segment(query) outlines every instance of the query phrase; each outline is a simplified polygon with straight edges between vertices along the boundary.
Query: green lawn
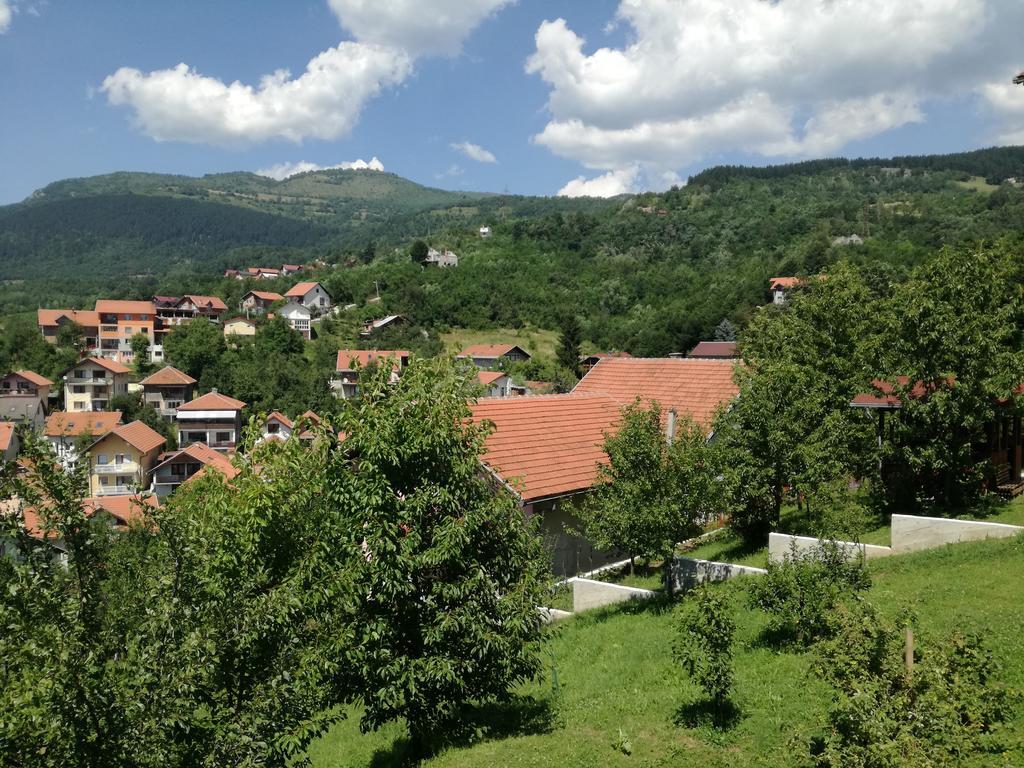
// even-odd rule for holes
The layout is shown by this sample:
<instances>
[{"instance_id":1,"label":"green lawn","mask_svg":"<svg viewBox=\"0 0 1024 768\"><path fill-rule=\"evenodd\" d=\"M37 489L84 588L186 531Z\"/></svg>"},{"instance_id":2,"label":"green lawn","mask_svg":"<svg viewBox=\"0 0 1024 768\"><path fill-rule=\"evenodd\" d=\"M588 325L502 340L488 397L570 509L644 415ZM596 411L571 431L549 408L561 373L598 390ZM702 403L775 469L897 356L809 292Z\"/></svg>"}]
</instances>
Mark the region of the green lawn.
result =
<instances>
[{"instance_id":1,"label":"green lawn","mask_svg":"<svg viewBox=\"0 0 1024 768\"><path fill-rule=\"evenodd\" d=\"M447 351L454 351L472 344L493 344L504 343L517 344L533 356L554 358L559 332L526 327L521 329L505 329L483 330L458 329L441 336Z\"/></svg>"},{"instance_id":2,"label":"green lawn","mask_svg":"<svg viewBox=\"0 0 1024 768\"><path fill-rule=\"evenodd\" d=\"M582 614L557 626L547 644L547 670L541 680L522 686L516 705L486 710L466 719L464 736L425 764L429 766L641 766L774 767L806 765L807 743L820 730L830 699L830 690L811 673L811 655L777 650L759 641L764 618L745 607L743 579L717 587L733 595L738 626L736 700L741 714L731 729L724 731L676 724L696 693L671 662L672 613L663 602L638 603ZM1002 681L1024 689L1024 538L1011 539L959 545L871 562L876 581L866 598L890 616L910 607L919 618L918 644L923 652L955 631L980 631L1003 666ZM379 768L402 765L405 745L402 728L396 724L374 734L360 735L356 710L309 751L315 768ZM1023 756L988 756L964 766L1024 765ZM1024 737L1021 710L1011 725L1017 737ZM629 740L633 754L627 757L616 745L622 737ZM552 690L555 669L560 689Z\"/></svg>"},{"instance_id":3,"label":"green lawn","mask_svg":"<svg viewBox=\"0 0 1024 768\"><path fill-rule=\"evenodd\" d=\"M984 177L978 176L974 176L965 181L959 181L955 182L959 187L972 190L986 194L996 191L1000 187L987 183Z\"/></svg>"}]
</instances>

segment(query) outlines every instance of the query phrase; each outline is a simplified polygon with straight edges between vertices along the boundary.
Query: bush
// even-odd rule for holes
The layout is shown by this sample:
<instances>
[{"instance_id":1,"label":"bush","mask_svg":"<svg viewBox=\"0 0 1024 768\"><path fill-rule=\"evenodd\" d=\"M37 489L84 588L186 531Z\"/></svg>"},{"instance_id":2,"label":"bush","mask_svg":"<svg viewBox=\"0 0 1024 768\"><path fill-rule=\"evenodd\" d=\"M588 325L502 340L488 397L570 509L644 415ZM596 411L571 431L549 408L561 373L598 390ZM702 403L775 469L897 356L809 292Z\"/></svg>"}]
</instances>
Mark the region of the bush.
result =
<instances>
[{"instance_id":1,"label":"bush","mask_svg":"<svg viewBox=\"0 0 1024 768\"><path fill-rule=\"evenodd\" d=\"M799 645L807 645L831 633L834 610L841 600L869 588L872 582L861 557L850 560L844 548L833 541L827 541L812 550L799 552L794 544L786 558L780 562L769 562L766 576L752 583L749 595L751 607L763 610L771 616L767 632L777 640L794 641Z\"/></svg>"},{"instance_id":2,"label":"bush","mask_svg":"<svg viewBox=\"0 0 1024 768\"><path fill-rule=\"evenodd\" d=\"M1016 694L993 681L998 671L996 663L977 636L954 635L943 647L926 646L917 650L912 674L908 674L904 659L904 625L883 620L869 605L856 610L842 609L837 613L835 637L819 645L818 674L836 688L835 701L829 712L825 734L812 746L818 765L824 768L896 768L900 766L958 766L971 756L984 752L1004 752L1010 747L1000 743L996 727L1010 716Z\"/></svg>"},{"instance_id":3,"label":"bush","mask_svg":"<svg viewBox=\"0 0 1024 768\"><path fill-rule=\"evenodd\" d=\"M720 714L728 707L734 679L732 647L736 627L732 614L732 606L722 590L713 590L705 585L695 591L690 599L683 604L677 614L677 635L674 654L692 680L701 688L709 704Z\"/></svg>"}]
</instances>

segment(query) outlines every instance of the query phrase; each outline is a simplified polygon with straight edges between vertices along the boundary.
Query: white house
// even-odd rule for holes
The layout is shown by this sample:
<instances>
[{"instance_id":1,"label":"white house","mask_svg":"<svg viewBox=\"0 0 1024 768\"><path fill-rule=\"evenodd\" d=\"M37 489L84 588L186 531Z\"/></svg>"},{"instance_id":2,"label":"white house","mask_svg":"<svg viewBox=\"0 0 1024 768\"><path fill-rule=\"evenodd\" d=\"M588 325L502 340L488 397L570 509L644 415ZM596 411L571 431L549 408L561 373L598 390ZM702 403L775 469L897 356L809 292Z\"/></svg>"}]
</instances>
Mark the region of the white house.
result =
<instances>
[{"instance_id":1,"label":"white house","mask_svg":"<svg viewBox=\"0 0 1024 768\"><path fill-rule=\"evenodd\" d=\"M332 299L324 287L318 282L311 281L309 282L301 282L292 287L284 294L284 298L308 308L317 315L325 314L332 308Z\"/></svg>"},{"instance_id":2,"label":"white house","mask_svg":"<svg viewBox=\"0 0 1024 768\"><path fill-rule=\"evenodd\" d=\"M307 307L294 301L290 301L278 310L279 315L285 319L293 329L300 333L307 340L311 339L311 324L312 314L311 310Z\"/></svg>"},{"instance_id":3,"label":"white house","mask_svg":"<svg viewBox=\"0 0 1024 768\"><path fill-rule=\"evenodd\" d=\"M435 266L439 268L458 267L458 255L447 249L440 251L430 248L424 263L425 266Z\"/></svg>"},{"instance_id":4,"label":"white house","mask_svg":"<svg viewBox=\"0 0 1024 768\"><path fill-rule=\"evenodd\" d=\"M179 447L184 448L193 443L203 443L215 450L224 451L234 451L240 438L242 427L242 411L247 404L213 391L180 406L177 410L178 436Z\"/></svg>"},{"instance_id":5,"label":"white house","mask_svg":"<svg viewBox=\"0 0 1024 768\"><path fill-rule=\"evenodd\" d=\"M482 238L489 238L492 234L492 229L488 226L481 226L479 229L479 236Z\"/></svg>"},{"instance_id":6,"label":"white house","mask_svg":"<svg viewBox=\"0 0 1024 768\"><path fill-rule=\"evenodd\" d=\"M72 468L78 460L78 445L88 444L116 429L121 423L123 414L119 411L102 412L53 412L47 417L43 432L44 436L54 450L60 464L66 469Z\"/></svg>"},{"instance_id":7,"label":"white house","mask_svg":"<svg viewBox=\"0 0 1024 768\"><path fill-rule=\"evenodd\" d=\"M505 373L498 371L479 371L477 374L478 381L485 390L485 397L506 397L525 393L525 388L515 386L511 378Z\"/></svg>"}]
</instances>

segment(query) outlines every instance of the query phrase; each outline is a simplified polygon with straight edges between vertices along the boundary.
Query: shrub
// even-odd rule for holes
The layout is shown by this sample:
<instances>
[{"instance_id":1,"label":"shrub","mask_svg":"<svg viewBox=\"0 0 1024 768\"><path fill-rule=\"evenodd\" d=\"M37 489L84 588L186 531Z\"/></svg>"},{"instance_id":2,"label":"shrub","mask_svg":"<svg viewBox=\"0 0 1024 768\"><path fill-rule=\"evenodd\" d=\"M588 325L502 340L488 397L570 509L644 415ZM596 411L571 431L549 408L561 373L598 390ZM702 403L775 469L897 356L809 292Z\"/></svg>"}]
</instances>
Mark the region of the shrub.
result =
<instances>
[{"instance_id":1,"label":"shrub","mask_svg":"<svg viewBox=\"0 0 1024 768\"><path fill-rule=\"evenodd\" d=\"M771 616L767 632L779 640L794 641L800 645L807 645L830 633L834 610L842 599L870 587L871 582L862 557L850 559L846 550L834 541L826 541L816 548L803 552L798 551L794 543L786 558L780 562L771 562L764 577L752 583L749 594L751 607L759 608Z\"/></svg>"},{"instance_id":2,"label":"shrub","mask_svg":"<svg viewBox=\"0 0 1024 768\"><path fill-rule=\"evenodd\" d=\"M732 648L735 629L731 603L721 590L713 590L705 585L695 591L690 599L683 603L677 614L677 636L674 651L676 657L692 680L701 688L707 700L717 713L722 713L728 706L734 679Z\"/></svg>"},{"instance_id":3,"label":"shrub","mask_svg":"<svg viewBox=\"0 0 1024 768\"><path fill-rule=\"evenodd\" d=\"M904 625L882 619L870 605L854 610L844 608L837 613L835 636L819 645L817 673L836 688L834 704L829 712L825 734L813 745L817 764L825 768L896 768L900 766L956 766L980 752L999 752L1008 749L998 738L997 725L1009 718L1016 694L993 681L998 670L995 661L977 636L954 635L944 646L922 646L915 655L914 669L909 675L904 660Z\"/></svg>"}]
</instances>

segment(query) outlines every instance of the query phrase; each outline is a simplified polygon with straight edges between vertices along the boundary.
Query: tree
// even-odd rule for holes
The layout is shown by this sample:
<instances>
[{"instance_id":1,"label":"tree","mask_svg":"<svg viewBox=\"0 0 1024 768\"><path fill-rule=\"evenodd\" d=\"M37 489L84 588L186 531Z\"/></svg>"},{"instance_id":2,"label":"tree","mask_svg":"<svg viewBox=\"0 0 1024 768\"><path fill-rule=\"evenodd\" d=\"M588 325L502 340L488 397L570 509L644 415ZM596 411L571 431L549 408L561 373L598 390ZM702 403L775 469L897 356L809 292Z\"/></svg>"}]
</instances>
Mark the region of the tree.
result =
<instances>
[{"instance_id":1,"label":"tree","mask_svg":"<svg viewBox=\"0 0 1024 768\"><path fill-rule=\"evenodd\" d=\"M732 614L732 605L720 588L714 589L705 584L692 593L677 612L675 655L690 677L701 689L717 715L721 716L729 705L734 679L732 648L736 627Z\"/></svg>"},{"instance_id":2,"label":"tree","mask_svg":"<svg viewBox=\"0 0 1024 768\"><path fill-rule=\"evenodd\" d=\"M733 323L728 318L724 318L716 327L714 333L714 341L736 341L736 329Z\"/></svg>"},{"instance_id":3,"label":"tree","mask_svg":"<svg viewBox=\"0 0 1024 768\"><path fill-rule=\"evenodd\" d=\"M139 332L133 335L130 340L136 374L143 375L150 369L150 341L148 336L144 333Z\"/></svg>"},{"instance_id":4,"label":"tree","mask_svg":"<svg viewBox=\"0 0 1024 768\"><path fill-rule=\"evenodd\" d=\"M422 240L417 239L412 244L410 248L410 257L414 263L421 264L425 261L429 253L429 246Z\"/></svg>"},{"instance_id":5,"label":"tree","mask_svg":"<svg viewBox=\"0 0 1024 768\"><path fill-rule=\"evenodd\" d=\"M662 426L662 410L656 403L645 409L638 401L623 409L618 431L607 436L604 445L609 462L598 467L598 480L593 489L574 508L584 536L600 549L615 549L646 558L666 557L666 567L676 544L700 532L702 525L720 511L722 492L716 453L699 427L683 419L678 419L674 439L669 444Z\"/></svg>"},{"instance_id":6,"label":"tree","mask_svg":"<svg viewBox=\"0 0 1024 768\"><path fill-rule=\"evenodd\" d=\"M165 355L168 362L197 380L201 379L205 370L216 368L220 357L225 352L225 343L221 327L201 319L197 319L192 322L178 326L167 335L164 344Z\"/></svg>"},{"instance_id":7,"label":"tree","mask_svg":"<svg viewBox=\"0 0 1024 768\"><path fill-rule=\"evenodd\" d=\"M60 325L57 332L56 339L57 346L61 348L73 350L80 355L85 353L86 348L84 331L81 325L75 322L67 322Z\"/></svg>"},{"instance_id":8,"label":"tree","mask_svg":"<svg viewBox=\"0 0 1024 768\"><path fill-rule=\"evenodd\" d=\"M579 377L582 333L578 320L575 315L570 314L563 320L556 356L559 364Z\"/></svg>"},{"instance_id":9,"label":"tree","mask_svg":"<svg viewBox=\"0 0 1024 768\"><path fill-rule=\"evenodd\" d=\"M361 398L347 401L339 425L347 436L342 445L344 463L335 474L336 492L352 513L348 528L357 546L348 567L358 586L344 634L348 639L343 663L358 676L364 728L373 728L402 717L419 752L467 705L507 698L513 686L538 672L541 625L536 609L545 593L548 565L540 538L509 493L493 485L479 466L487 428L469 422L470 375L446 359L413 361L396 384L384 365L361 376Z\"/></svg>"}]
</instances>

